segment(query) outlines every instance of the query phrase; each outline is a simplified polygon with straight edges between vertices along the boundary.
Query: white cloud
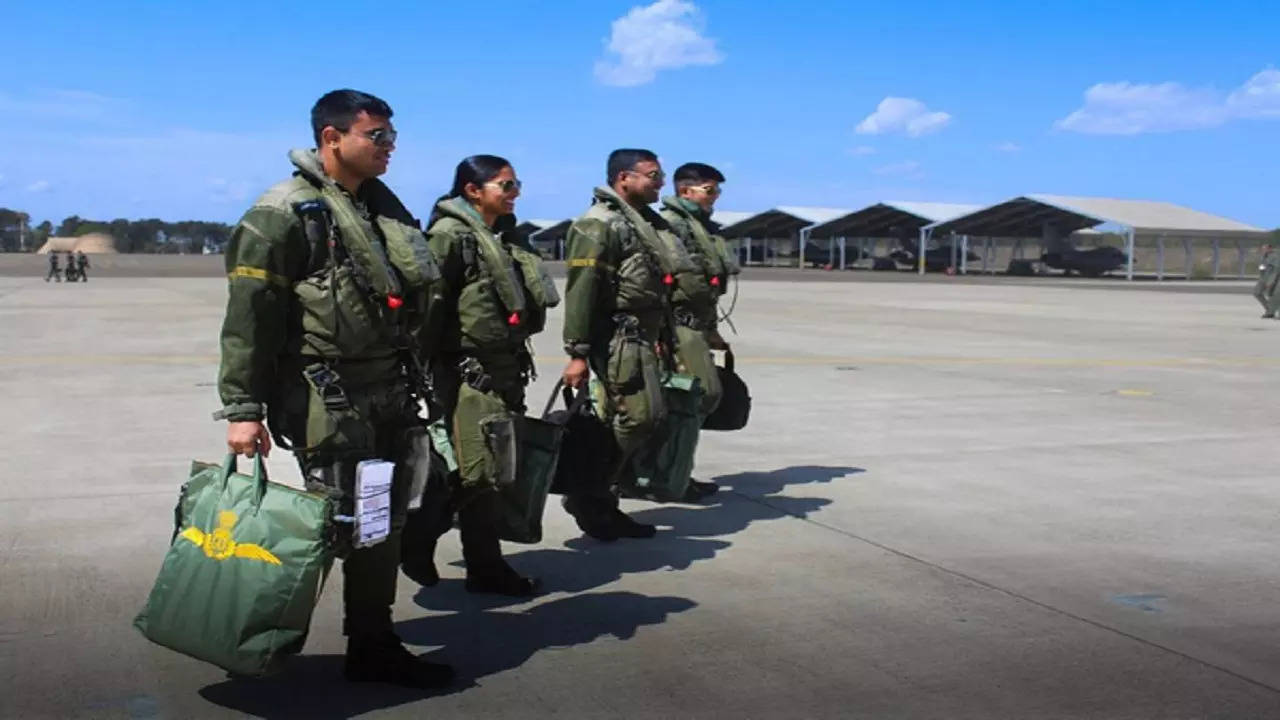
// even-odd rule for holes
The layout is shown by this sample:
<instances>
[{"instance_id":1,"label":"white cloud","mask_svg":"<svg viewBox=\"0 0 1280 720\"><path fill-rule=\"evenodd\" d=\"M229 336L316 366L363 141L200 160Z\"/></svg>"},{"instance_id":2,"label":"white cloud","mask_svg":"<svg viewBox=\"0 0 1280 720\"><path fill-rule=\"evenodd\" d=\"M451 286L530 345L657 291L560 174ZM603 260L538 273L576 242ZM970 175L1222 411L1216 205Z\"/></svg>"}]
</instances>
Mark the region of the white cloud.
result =
<instances>
[{"instance_id":1,"label":"white cloud","mask_svg":"<svg viewBox=\"0 0 1280 720\"><path fill-rule=\"evenodd\" d=\"M911 160L888 164L874 169L872 172L878 175L895 176L919 176L919 172L921 165L918 161Z\"/></svg>"},{"instance_id":2,"label":"white cloud","mask_svg":"<svg viewBox=\"0 0 1280 720\"><path fill-rule=\"evenodd\" d=\"M29 193L40 193L48 190L53 186L48 180L38 180L26 186L25 190Z\"/></svg>"},{"instance_id":3,"label":"white cloud","mask_svg":"<svg viewBox=\"0 0 1280 720\"><path fill-rule=\"evenodd\" d=\"M872 146L863 145L852 148L848 151L850 155L857 156L867 156L875 154L878 151Z\"/></svg>"},{"instance_id":4,"label":"white cloud","mask_svg":"<svg viewBox=\"0 0 1280 720\"><path fill-rule=\"evenodd\" d=\"M945 112L929 110L923 102L915 99L889 96L883 99L875 111L864 119L855 129L856 133L873 135L888 133L903 133L910 137L919 137L940 130L951 122L952 116Z\"/></svg>"},{"instance_id":5,"label":"white cloud","mask_svg":"<svg viewBox=\"0 0 1280 720\"><path fill-rule=\"evenodd\" d=\"M1280 118L1280 70L1269 68L1256 74L1240 87L1231 93L1227 99L1227 107L1235 116L1247 118Z\"/></svg>"},{"instance_id":6,"label":"white cloud","mask_svg":"<svg viewBox=\"0 0 1280 720\"><path fill-rule=\"evenodd\" d=\"M1202 129L1217 127L1234 120L1250 118L1280 118L1280 71L1268 69L1256 74L1240 87L1226 95L1213 88L1190 88L1175 82L1148 84L1121 82L1096 84L1085 91L1083 106L1055 123L1057 129L1089 134L1129 135Z\"/></svg>"},{"instance_id":7,"label":"white cloud","mask_svg":"<svg viewBox=\"0 0 1280 720\"><path fill-rule=\"evenodd\" d=\"M624 87L642 85L653 81L659 71L698 65L716 65L725 59L716 47L715 40L703 36L704 22L701 13L695 4L682 0L658 0L649 5L634 7L625 15L612 22L612 32L606 46L607 53L613 56L596 61L594 70L596 79L603 84Z\"/></svg>"},{"instance_id":8,"label":"white cloud","mask_svg":"<svg viewBox=\"0 0 1280 720\"><path fill-rule=\"evenodd\" d=\"M1006 141L996 145L995 149L1000 152L1007 153L1016 153L1021 151L1022 147L1017 143L1010 141Z\"/></svg>"}]
</instances>

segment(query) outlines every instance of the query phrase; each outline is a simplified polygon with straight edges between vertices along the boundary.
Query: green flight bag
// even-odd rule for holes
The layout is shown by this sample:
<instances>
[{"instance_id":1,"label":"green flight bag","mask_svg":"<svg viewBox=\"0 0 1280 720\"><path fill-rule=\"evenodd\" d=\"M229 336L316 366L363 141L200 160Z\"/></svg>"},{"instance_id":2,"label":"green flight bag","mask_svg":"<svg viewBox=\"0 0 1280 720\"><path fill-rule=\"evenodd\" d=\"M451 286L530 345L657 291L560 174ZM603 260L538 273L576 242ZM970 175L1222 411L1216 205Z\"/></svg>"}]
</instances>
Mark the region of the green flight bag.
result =
<instances>
[{"instance_id":1,"label":"green flight bag","mask_svg":"<svg viewBox=\"0 0 1280 720\"><path fill-rule=\"evenodd\" d=\"M671 374L663 385L663 395L667 410L665 419L660 424L650 451L638 454L633 462L633 472L623 475L621 491L625 496L649 498L661 502L673 502L682 500L690 482L701 424L700 405L703 391L697 378L691 375Z\"/></svg>"},{"instance_id":2,"label":"green flight bag","mask_svg":"<svg viewBox=\"0 0 1280 720\"><path fill-rule=\"evenodd\" d=\"M230 454L221 466L194 461L175 510L175 529L171 544L146 604L133 623L145 637L156 643L243 676L264 676L279 670L288 655L299 653L305 643L312 613L332 562L335 531L331 501L326 497L268 481L260 454L255 456L252 476L236 473L235 456Z\"/></svg>"},{"instance_id":3,"label":"green flight bag","mask_svg":"<svg viewBox=\"0 0 1280 720\"><path fill-rule=\"evenodd\" d=\"M547 498L554 480L565 430L564 422L551 417L551 409L562 385L557 382L541 418L522 416L517 420L518 458L517 473L513 483L499 488L501 512L499 534L502 539L518 543L536 544L542 540L542 519Z\"/></svg>"}]
</instances>

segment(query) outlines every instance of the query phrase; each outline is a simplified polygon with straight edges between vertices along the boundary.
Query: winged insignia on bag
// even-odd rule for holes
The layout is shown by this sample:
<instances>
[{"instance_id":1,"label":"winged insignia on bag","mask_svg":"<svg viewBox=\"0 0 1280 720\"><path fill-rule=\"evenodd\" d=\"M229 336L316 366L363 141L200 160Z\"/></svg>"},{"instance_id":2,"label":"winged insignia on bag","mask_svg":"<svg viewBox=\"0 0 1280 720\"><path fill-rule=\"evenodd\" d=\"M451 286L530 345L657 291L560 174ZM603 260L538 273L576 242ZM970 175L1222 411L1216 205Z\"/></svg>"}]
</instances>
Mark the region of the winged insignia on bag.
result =
<instances>
[{"instance_id":1,"label":"winged insignia on bag","mask_svg":"<svg viewBox=\"0 0 1280 720\"><path fill-rule=\"evenodd\" d=\"M206 556L219 561L232 557L262 561L270 564L281 565L281 561L270 552L258 545L250 543L238 543L232 539L231 532L238 519L236 513L229 511L221 511L218 516L218 527L209 534L193 526L182 531L179 536L202 548Z\"/></svg>"}]
</instances>

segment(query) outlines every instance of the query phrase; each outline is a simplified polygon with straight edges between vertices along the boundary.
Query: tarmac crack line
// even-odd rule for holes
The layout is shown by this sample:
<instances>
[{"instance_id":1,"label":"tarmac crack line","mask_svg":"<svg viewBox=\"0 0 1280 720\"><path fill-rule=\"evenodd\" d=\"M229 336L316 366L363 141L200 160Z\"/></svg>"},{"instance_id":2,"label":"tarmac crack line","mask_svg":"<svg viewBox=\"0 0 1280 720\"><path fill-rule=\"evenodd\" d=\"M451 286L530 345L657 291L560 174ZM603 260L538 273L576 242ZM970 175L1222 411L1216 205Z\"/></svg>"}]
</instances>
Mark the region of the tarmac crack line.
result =
<instances>
[{"instance_id":1,"label":"tarmac crack line","mask_svg":"<svg viewBox=\"0 0 1280 720\"><path fill-rule=\"evenodd\" d=\"M1280 688L1215 663L1123 630L1055 606L951 568L927 560L868 538L787 510L770 503L766 499L752 496L732 489L730 493L753 503L767 507L791 517L838 534L940 572L966 581L983 588L1035 606L1053 613L1184 659L1227 675L1280 695Z\"/></svg>"}]
</instances>

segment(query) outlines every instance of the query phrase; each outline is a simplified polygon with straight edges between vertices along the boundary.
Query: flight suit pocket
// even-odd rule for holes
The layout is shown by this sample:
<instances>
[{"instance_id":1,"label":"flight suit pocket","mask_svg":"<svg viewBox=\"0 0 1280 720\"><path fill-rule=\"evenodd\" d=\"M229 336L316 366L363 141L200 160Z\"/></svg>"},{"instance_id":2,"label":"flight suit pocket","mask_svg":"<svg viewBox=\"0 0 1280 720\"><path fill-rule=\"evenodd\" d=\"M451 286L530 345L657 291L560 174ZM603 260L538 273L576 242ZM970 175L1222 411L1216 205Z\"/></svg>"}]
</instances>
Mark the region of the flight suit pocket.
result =
<instances>
[{"instance_id":1,"label":"flight suit pocket","mask_svg":"<svg viewBox=\"0 0 1280 720\"><path fill-rule=\"evenodd\" d=\"M306 417L306 431L305 452L333 458L354 457L371 457L374 453L375 432L370 421L356 407L335 408L327 404L317 390L312 387L308 393Z\"/></svg>"},{"instance_id":2,"label":"flight suit pocket","mask_svg":"<svg viewBox=\"0 0 1280 720\"><path fill-rule=\"evenodd\" d=\"M487 451L488 475L499 488L515 484L518 455L515 420L511 413L502 413L488 416L482 419L480 423Z\"/></svg>"},{"instance_id":3,"label":"flight suit pocket","mask_svg":"<svg viewBox=\"0 0 1280 720\"><path fill-rule=\"evenodd\" d=\"M316 354L326 357L357 357L367 348L380 340L379 323L375 323L370 313L367 299L359 289L348 265L340 265L331 272L316 273L293 286L300 311L304 346Z\"/></svg>"},{"instance_id":4,"label":"flight suit pocket","mask_svg":"<svg viewBox=\"0 0 1280 720\"><path fill-rule=\"evenodd\" d=\"M661 373L656 352L643 346L639 348L640 354L641 377L644 384L643 389L651 416L654 422L662 421L666 414L665 410L666 404L663 395Z\"/></svg>"},{"instance_id":5,"label":"flight suit pocket","mask_svg":"<svg viewBox=\"0 0 1280 720\"><path fill-rule=\"evenodd\" d=\"M643 351L639 340L631 339L618 335L611 342L607 373L605 379L611 395L630 395L641 389L641 385L645 382L642 358Z\"/></svg>"}]
</instances>

